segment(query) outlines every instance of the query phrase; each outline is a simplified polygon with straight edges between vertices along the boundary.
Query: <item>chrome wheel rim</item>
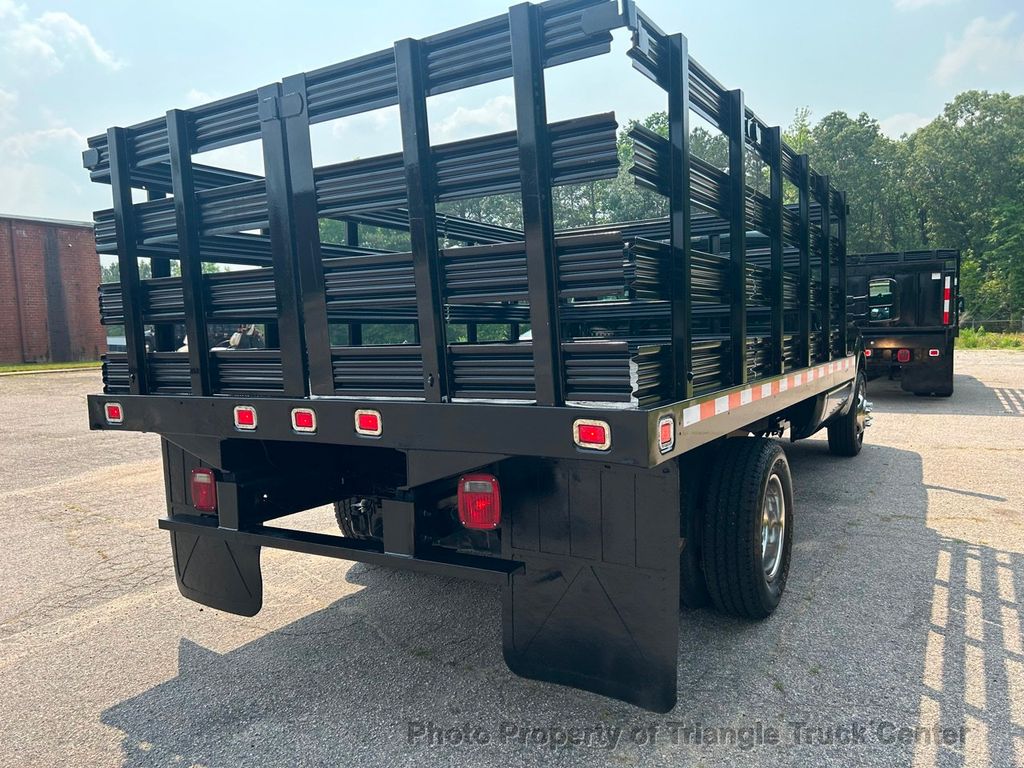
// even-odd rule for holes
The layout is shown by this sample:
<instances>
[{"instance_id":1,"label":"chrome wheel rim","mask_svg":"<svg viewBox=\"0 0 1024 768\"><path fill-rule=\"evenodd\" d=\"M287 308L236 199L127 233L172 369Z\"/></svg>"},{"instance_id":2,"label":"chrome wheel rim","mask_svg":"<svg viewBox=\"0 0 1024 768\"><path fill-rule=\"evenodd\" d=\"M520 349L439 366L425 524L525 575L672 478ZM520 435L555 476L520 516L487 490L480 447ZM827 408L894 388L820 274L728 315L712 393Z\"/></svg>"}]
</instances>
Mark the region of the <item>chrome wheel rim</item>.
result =
<instances>
[{"instance_id":1,"label":"chrome wheel rim","mask_svg":"<svg viewBox=\"0 0 1024 768\"><path fill-rule=\"evenodd\" d=\"M858 386L857 390L855 418L855 424L856 436L858 443L863 441L866 426L867 414L867 401L863 386Z\"/></svg>"},{"instance_id":2,"label":"chrome wheel rim","mask_svg":"<svg viewBox=\"0 0 1024 768\"><path fill-rule=\"evenodd\" d=\"M762 506L761 537L762 563L766 579L770 581L774 579L780 570L783 558L786 518L786 504L782 484L777 474L772 474L769 478Z\"/></svg>"}]
</instances>

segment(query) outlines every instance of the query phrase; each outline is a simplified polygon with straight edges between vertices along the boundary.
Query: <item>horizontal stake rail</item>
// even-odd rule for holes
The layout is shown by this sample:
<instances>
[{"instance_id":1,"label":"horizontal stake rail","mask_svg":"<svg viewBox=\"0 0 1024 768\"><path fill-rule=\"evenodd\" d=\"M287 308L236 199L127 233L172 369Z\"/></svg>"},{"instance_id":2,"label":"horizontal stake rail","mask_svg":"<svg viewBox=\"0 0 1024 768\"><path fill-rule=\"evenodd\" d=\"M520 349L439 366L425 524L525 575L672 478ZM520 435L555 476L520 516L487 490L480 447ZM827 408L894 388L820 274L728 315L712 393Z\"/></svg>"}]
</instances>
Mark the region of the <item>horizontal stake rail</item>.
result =
<instances>
[{"instance_id":1,"label":"horizontal stake rail","mask_svg":"<svg viewBox=\"0 0 1024 768\"><path fill-rule=\"evenodd\" d=\"M94 180L111 184L116 206L96 214L97 249L118 256L123 285L100 288L101 321L126 326L126 353L111 353L104 370L106 391L164 394L413 398L437 403L470 400L645 409L790 372L847 353L849 338L838 288L845 276L846 197L783 141L780 128L768 124L689 55L686 37L664 33L630 0L550 0L328 67L289 77L271 85L90 139L83 160ZM669 121L665 135L636 125L622 138L613 112L548 123L544 80L547 69L610 52L613 30L625 27L633 34L628 53L634 67L664 90ZM555 187L596 183L618 176L620 140L632 140L634 182L666 198L664 218L556 229ZM429 141L428 97L509 78L515 95L516 130L438 145ZM401 152L314 168L309 126L398 105L404 144ZM193 163L194 154L260 140L266 177ZM445 215L443 206L500 195L521 196L521 223ZM690 113L708 120L728 138L728 167L718 168L690 152ZM208 345L252 324L263 325L267 349L211 350ZM768 168L767 191L747 183L750 157ZM374 246L374 227L409 237L394 249ZM209 262L255 268L214 275L201 272ZM338 242L321 242L324 220L340 222ZM154 278L139 280L138 258L154 258ZM786 183L796 188L797 203L785 204ZM134 204L131 190L146 189L148 201ZM171 259L180 261L182 278L171 278ZM187 335L189 352L174 352Z\"/></svg>"}]
</instances>

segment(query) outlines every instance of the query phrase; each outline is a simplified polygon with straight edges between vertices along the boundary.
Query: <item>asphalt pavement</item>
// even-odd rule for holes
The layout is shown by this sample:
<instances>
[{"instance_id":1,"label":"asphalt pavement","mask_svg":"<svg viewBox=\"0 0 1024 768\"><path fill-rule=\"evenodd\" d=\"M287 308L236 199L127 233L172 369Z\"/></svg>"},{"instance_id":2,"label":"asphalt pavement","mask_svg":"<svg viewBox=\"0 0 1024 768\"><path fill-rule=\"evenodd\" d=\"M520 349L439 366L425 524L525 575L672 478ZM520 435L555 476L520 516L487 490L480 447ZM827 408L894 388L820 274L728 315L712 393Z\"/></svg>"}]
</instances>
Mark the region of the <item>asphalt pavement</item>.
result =
<instances>
[{"instance_id":1,"label":"asphalt pavement","mask_svg":"<svg viewBox=\"0 0 1024 768\"><path fill-rule=\"evenodd\" d=\"M157 436L87 431L84 396L100 388L97 371L0 378L0 766L187 766L679 765L1024 765L1024 630L1018 597L1024 590L1024 353L960 351L953 398L915 398L887 381L871 384L876 417L859 458L834 459L821 438L787 445L796 491L795 548L787 593L774 617L755 625L700 610L680 614L679 705L662 717L592 694L517 678L501 658L499 592L491 587L284 552L263 551L265 603L260 615L248 619L220 613L182 599L175 588L168 538L154 523L165 507ZM331 532L331 511L322 508L296 515L294 525Z\"/></svg>"}]
</instances>

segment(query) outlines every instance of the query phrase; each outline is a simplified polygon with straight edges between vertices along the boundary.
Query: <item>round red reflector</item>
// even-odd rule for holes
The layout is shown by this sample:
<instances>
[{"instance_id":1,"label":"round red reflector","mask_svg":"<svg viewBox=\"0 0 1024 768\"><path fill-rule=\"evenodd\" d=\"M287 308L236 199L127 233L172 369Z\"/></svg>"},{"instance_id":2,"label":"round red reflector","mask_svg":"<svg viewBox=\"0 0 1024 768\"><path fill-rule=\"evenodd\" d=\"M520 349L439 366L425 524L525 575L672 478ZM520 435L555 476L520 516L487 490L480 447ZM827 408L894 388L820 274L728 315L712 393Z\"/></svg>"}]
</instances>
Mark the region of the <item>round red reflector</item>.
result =
<instances>
[{"instance_id":1,"label":"round red reflector","mask_svg":"<svg viewBox=\"0 0 1024 768\"><path fill-rule=\"evenodd\" d=\"M864 352L865 357L871 357L872 355L872 350L870 349L865 349Z\"/></svg>"}]
</instances>

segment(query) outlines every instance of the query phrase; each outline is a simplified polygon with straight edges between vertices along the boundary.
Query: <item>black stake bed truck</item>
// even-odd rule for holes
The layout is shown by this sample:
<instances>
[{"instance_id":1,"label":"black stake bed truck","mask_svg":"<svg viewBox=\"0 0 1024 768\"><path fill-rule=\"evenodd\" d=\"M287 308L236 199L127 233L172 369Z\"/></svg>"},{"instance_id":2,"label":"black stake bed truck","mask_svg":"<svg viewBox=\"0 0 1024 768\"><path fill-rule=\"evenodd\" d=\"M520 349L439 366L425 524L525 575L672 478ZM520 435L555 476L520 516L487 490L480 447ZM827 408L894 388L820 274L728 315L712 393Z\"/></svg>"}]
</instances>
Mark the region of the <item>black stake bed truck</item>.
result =
<instances>
[{"instance_id":1,"label":"black stake bed truck","mask_svg":"<svg viewBox=\"0 0 1024 768\"><path fill-rule=\"evenodd\" d=\"M925 250L848 256L847 276L851 318L862 336L866 361L865 371L869 380L883 376L899 380L904 390L920 395L952 396L954 386L954 349L962 303L959 293L960 252L955 250Z\"/></svg>"},{"instance_id":2,"label":"black stake bed truck","mask_svg":"<svg viewBox=\"0 0 1024 768\"><path fill-rule=\"evenodd\" d=\"M858 454L867 420L862 354L846 319L846 198L746 105L741 90L728 90L688 55L685 36L663 32L629 1L551 0L430 37L400 40L391 48L92 138L83 158L93 180L111 185L114 207L95 214L98 250L117 257L121 282L99 289L103 321L124 326L127 352L105 357L102 393L88 398L92 429L156 432L162 439L168 511L158 524L169 533L178 585L184 597L235 614L256 615L262 605L261 549L269 547L494 583L503 590L504 659L519 675L583 688L662 712L675 704L679 605L706 605L753 620L773 612L786 584L794 525L792 483L785 454L773 437L806 438L826 426L833 454ZM663 206L663 217L560 229L553 214L558 188L599 183L619 174L616 116L607 112L554 123L546 118L545 71L611 52L613 31L630 30L629 60L665 94L667 132L632 128L632 177ZM431 141L427 97L510 79L517 130L442 145ZM403 146L398 153L314 168L310 126L397 105ZM261 147L266 175L256 176L194 162L196 154L256 140ZM517 195L522 207L519 227L451 213L450 201ZM728 161L722 169L690 153L692 114L714 125L728 140ZM334 503L341 535L305 533L280 524L286 515ZM211 349L210 325L236 322L263 343ZM407 250L374 247L364 233L385 230L408 237ZM340 243L320 237L322 222L343 222ZM150 259L152 276L140 280L140 259ZM204 274L208 263L231 266L226 272Z\"/></svg>"}]
</instances>

